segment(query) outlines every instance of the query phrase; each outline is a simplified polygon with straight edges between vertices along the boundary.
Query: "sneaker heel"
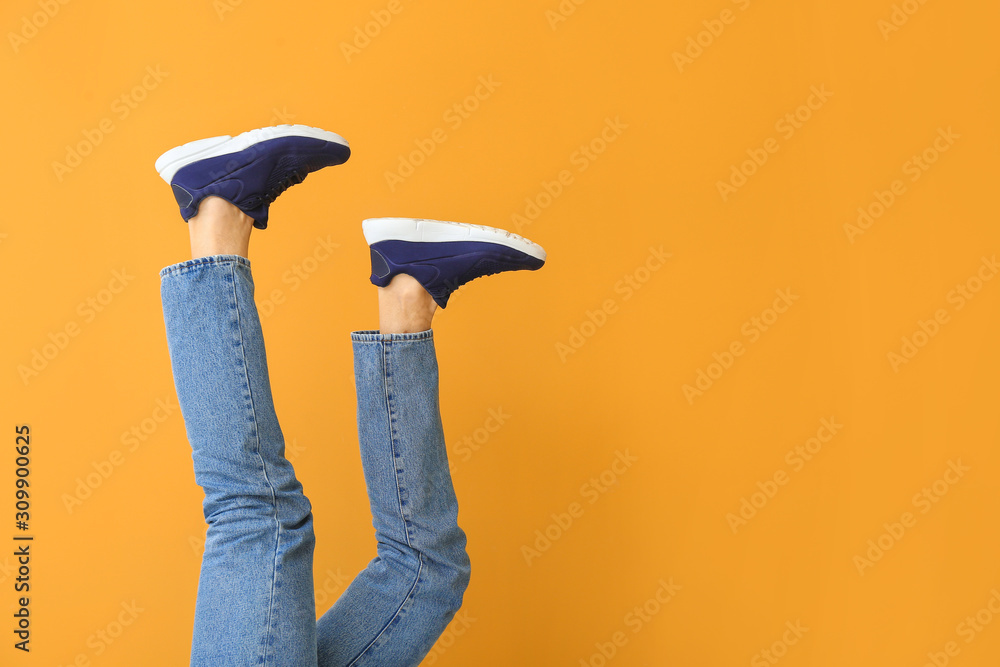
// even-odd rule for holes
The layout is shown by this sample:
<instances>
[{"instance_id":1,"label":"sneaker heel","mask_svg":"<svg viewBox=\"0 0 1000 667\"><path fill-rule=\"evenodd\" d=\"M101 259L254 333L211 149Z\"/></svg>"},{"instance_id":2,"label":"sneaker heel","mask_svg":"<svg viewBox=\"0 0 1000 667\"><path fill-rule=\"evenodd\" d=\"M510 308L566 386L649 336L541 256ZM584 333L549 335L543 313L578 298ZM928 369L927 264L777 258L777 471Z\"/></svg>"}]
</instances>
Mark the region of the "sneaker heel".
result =
<instances>
[{"instance_id":1,"label":"sneaker heel","mask_svg":"<svg viewBox=\"0 0 1000 667\"><path fill-rule=\"evenodd\" d=\"M220 145L232 139L229 135L197 140L174 148L164 153L156 160L155 167L158 173L167 183L171 183L180 163L187 162L192 162L201 154L210 153Z\"/></svg>"}]
</instances>

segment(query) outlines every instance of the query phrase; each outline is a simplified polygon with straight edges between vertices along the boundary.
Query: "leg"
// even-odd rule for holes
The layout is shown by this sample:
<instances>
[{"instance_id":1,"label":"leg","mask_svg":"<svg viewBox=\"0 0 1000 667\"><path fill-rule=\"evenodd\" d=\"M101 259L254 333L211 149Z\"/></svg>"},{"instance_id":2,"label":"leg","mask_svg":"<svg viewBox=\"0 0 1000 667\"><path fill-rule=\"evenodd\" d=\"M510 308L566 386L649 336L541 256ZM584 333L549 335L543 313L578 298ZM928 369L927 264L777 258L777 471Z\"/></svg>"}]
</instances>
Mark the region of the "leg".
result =
<instances>
[{"instance_id":1,"label":"leg","mask_svg":"<svg viewBox=\"0 0 1000 667\"><path fill-rule=\"evenodd\" d=\"M209 526L197 595L191 665L210 667L257 665L298 667L316 665L315 614L312 572L314 540L311 507L285 455L282 435L274 412L261 329L253 298L254 286L246 253L252 220L233 205L216 198L208 198L190 221L193 259L164 269L161 273L161 290L168 344L178 397L191 447L196 480L205 492L204 515Z\"/></svg>"},{"instance_id":2,"label":"leg","mask_svg":"<svg viewBox=\"0 0 1000 667\"><path fill-rule=\"evenodd\" d=\"M438 371L430 323L436 306L428 293L409 275L400 275L379 292L380 332L366 331L352 333L357 387L359 434L363 466L377 540L377 554L318 623L319 666L326 667L353 665L400 667L419 664L460 607L471 574L465 534L457 523L457 502L451 480L438 405Z\"/></svg>"},{"instance_id":3,"label":"leg","mask_svg":"<svg viewBox=\"0 0 1000 667\"><path fill-rule=\"evenodd\" d=\"M504 230L467 224L420 219L386 218L365 220L362 226L371 251L372 283L379 287L380 330L353 333L359 428L363 466L376 532L377 554L318 623L318 650L320 667L362 666L395 667L418 665L460 607L471 575L465 534L457 524L457 503L450 475L439 410L437 365L430 323L437 307L446 308L451 292L476 278L507 271L536 270L544 264L546 254L540 246Z\"/></svg>"},{"instance_id":4,"label":"leg","mask_svg":"<svg viewBox=\"0 0 1000 667\"><path fill-rule=\"evenodd\" d=\"M249 241L253 227L253 220L235 206L218 197L210 196L202 201L198 213L188 221L192 258L197 258L215 255L238 255L248 259Z\"/></svg>"}]
</instances>

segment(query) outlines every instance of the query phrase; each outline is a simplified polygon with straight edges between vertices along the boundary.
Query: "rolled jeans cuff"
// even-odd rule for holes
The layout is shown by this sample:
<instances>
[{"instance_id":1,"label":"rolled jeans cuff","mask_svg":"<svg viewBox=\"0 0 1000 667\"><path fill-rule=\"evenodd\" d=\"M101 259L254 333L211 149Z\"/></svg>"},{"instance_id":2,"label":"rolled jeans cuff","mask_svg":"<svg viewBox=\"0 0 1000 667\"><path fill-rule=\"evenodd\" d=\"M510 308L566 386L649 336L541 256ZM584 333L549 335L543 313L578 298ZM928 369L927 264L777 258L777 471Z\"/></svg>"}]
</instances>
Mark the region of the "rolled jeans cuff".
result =
<instances>
[{"instance_id":1,"label":"rolled jeans cuff","mask_svg":"<svg viewBox=\"0 0 1000 667\"><path fill-rule=\"evenodd\" d=\"M433 330L429 329L424 331L413 333L399 333L383 334L376 330L368 330L356 331L351 333L351 341L361 343L375 343L399 341L408 341L433 340Z\"/></svg>"},{"instance_id":2,"label":"rolled jeans cuff","mask_svg":"<svg viewBox=\"0 0 1000 667\"><path fill-rule=\"evenodd\" d=\"M163 268L159 273L161 279L169 275L179 275L205 266L222 265L235 263L249 269L251 268L250 260L245 257L238 255L212 255L189 260L168 266Z\"/></svg>"}]
</instances>

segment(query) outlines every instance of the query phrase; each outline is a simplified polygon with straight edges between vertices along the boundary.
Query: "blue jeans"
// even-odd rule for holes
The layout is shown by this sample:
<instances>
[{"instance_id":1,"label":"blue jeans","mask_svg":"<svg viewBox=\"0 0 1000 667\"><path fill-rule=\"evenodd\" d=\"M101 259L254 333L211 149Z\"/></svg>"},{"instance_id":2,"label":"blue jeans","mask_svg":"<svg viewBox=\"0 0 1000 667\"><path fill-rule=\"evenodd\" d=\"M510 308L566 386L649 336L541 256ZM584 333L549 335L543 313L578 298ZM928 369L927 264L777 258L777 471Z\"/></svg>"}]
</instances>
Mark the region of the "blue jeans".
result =
<instances>
[{"instance_id":1,"label":"blue jeans","mask_svg":"<svg viewBox=\"0 0 1000 667\"><path fill-rule=\"evenodd\" d=\"M191 664L197 666L417 666L458 610L471 575L465 534L457 523L457 502L449 473L438 402L438 372L432 332L383 335L370 330L352 333L357 393L360 450L377 543L377 555L317 622L313 584L314 533L311 505L284 454L284 440L274 411L249 259L234 255L218 255L181 262L161 270L161 290L168 345L177 394L191 447L196 481L206 493L203 507L208 529L196 603Z\"/></svg>"}]
</instances>

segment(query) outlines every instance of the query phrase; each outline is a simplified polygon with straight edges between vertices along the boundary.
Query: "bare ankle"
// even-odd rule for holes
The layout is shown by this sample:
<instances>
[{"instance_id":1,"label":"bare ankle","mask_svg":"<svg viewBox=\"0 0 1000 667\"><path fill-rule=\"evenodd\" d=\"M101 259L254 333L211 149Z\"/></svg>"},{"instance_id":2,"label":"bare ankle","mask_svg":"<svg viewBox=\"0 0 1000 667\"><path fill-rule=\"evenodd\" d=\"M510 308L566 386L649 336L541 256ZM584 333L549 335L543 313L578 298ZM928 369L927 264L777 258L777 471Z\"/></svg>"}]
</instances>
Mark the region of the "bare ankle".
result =
<instances>
[{"instance_id":1,"label":"bare ankle","mask_svg":"<svg viewBox=\"0 0 1000 667\"><path fill-rule=\"evenodd\" d=\"M378 288L380 332L384 334L397 333L416 333L430 329L437 305L429 294L417 280L406 274L396 275L386 288Z\"/></svg>"},{"instance_id":2,"label":"bare ankle","mask_svg":"<svg viewBox=\"0 0 1000 667\"><path fill-rule=\"evenodd\" d=\"M208 197L201 202L197 214L188 220L191 242L192 258L224 254L229 254L247 257L250 233L253 227L253 220L237 207L229 202L218 197Z\"/></svg>"}]
</instances>

